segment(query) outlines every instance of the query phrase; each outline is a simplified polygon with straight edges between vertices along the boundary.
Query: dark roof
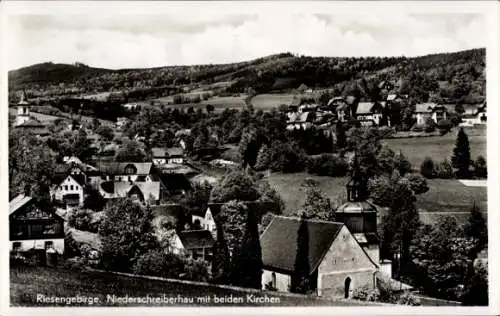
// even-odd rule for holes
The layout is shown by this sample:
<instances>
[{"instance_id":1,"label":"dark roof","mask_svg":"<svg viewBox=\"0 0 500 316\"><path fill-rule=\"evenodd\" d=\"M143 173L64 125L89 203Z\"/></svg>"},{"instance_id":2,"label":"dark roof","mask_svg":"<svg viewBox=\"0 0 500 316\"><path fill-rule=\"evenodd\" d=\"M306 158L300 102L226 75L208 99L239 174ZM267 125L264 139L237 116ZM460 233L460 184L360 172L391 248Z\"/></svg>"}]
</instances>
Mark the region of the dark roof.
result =
<instances>
[{"instance_id":1,"label":"dark roof","mask_svg":"<svg viewBox=\"0 0 500 316\"><path fill-rule=\"evenodd\" d=\"M294 273L294 268L297 249L297 241L298 231L301 225L301 220L297 218L279 216L275 216L264 232L261 237L262 259L264 267L271 270L282 271L290 273ZM303 220L306 226L309 234L309 249L308 258L310 270L309 273L314 272L340 231L344 223L310 220Z\"/></svg>"},{"instance_id":2,"label":"dark roof","mask_svg":"<svg viewBox=\"0 0 500 316\"><path fill-rule=\"evenodd\" d=\"M119 162L121 163L113 162L99 162L96 167L100 170L99 171L106 174L115 175L125 174L125 169L128 165L132 165L137 169L136 175L147 175L151 173L152 163L148 162L144 163L145 162Z\"/></svg>"},{"instance_id":3,"label":"dark roof","mask_svg":"<svg viewBox=\"0 0 500 316\"><path fill-rule=\"evenodd\" d=\"M195 230L191 231L185 231L178 233L178 235L185 249L208 248L214 246L214 240L210 231L206 230Z\"/></svg>"},{"instance_id":4,"label":"dark roof","mask_svg":"<svg viewBox=\"0 0 500 316\"><path fill-rule=\"evenodd\" d=\"M104 181L106 182L101 182L100 186L106 193L113 194L115 190L114 182L112 181Z\"/></svg>"},{"instance_id":5,"label":"dark roof","mask_svg":"<svg viewBox=\"0 0 500 316\"><path fill-rule=\"evenodd\" d=\"M85 176L82 174L71 174L70 176L79 184L82 186L86 185L85 184Z\"/></svg>"}]
</instances>

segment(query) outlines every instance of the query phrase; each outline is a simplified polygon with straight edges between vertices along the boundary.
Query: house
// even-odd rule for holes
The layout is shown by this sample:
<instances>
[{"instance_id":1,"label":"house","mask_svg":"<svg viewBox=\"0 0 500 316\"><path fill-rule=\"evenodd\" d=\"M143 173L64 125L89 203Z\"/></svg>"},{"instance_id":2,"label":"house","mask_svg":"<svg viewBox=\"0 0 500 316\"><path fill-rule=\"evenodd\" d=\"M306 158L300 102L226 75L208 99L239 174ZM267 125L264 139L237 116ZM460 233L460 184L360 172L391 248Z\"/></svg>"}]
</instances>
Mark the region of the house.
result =
<instances>
[{"instance_id":1,"label":"house","mask_svg":"<svg viewBox=\"0 0 500 316\"><path fill-rule=\"evenodd\" d=\"M349 298L353 290L364 287L375 288L378 266L363 249L344 223L313 220L289 217L275 216L260 238L261 243L263 268L262 281L263 288L271 287L284 292L289 292L293 277L300 273L302 277L306 277L318 296ZM296 262L302 261L302 265L299 271Z\"/></svg>"},{"instance_id":2,"label":"house","mask_svg":"<svg viewBox=\"0 0 500 316\"><path fill-rule=\"evenodd\" d=\"M185 253L189 255L194 259L201 259L210 263L212 262L213 257L213 248L215 241L210 232L206 230L189 230L187 231L183 231L176 233L172 238L171 247L170 251L176 254L180 254Z\"/></svg>"},{"instance_id":3,"label":"house","mask_svg":"<svg viewBox=\"0 0 500 316\"><path fill-rule=\"evenodd\" d=\"M109 162L105 162L101 162L97 164L97 168L100 174L100 178L104 181L122 181L145 182L157 181L158 177L156 173L152 162Z\"/></svg>"},{"instance_id":4,"label":"house","mask_svg":"<svg viewBox=\"0 0 500 316\"><path fill-rule=\"evenodd\" d=\"M307 129L311 128L313 124L312 123L314 115L310 114L314 112L295 112L293 113L288 113L287 130L302 129Z\"/></svg>"},{"instance_id":5,"label":"house","mask_svg":"<svg viewBox=\"0 0 500 316\"><path fill-rule=\"evenodd\" d=\"M217 231L215 222L214 215L219 213L223 204L219 203L211 203L204 209L197 213L193 213L192 218L192 224L196 226L199 224L199 227L210 232L215 239L216 237L216 231Z\"/></svg>"},{"instance_id":6,"label":"house","mask_svg":"<svg viewBox=\"0 0 500 316\"><path fill-rule=\"evenodd\" d=\"M369 125L374 125L379 126L382 124L383 118L383 113L385 105L385 102L361 102L357 104L355 119L363 123L364 122L373 122Z\"/></svg>"},{"instance_id":7,"label":"house","mask_svg":"<svg viewBox=\"0 0 500 316\"><path fill-rule=\"evenodd\" d=\"M138 103L126 103L128 104L123 104L122 107L129 111L133 111L140 110L141 107L140 106Z\"/></svg>"},{"instance_id":8,"label":"house","mask_svg":"<svg viewBox=\"0 0 500 316\"><path fill-rule=\"evenodd\" d=\"M461 117L462 118L462 122L467 125L475 125L486 124L487 120L486 105L486 101L485 103L478 105L470 105L464 106L464 112Z\"/></svg>"},{"instance_id":9,"label":"house","mask_svg":"<svg viewBox=\"0 0 500 316\"><path fill-rule=\"evenodd\" d=\"M183 148L179 147L173 147L171 148L167 148L166 151L167 164L183 164L184 162L184 152Z\"/></svg>"},{"instance_id":10,"label":"house","mask_svg":"<svg viewBox=\"0 0 500 316\"><path fill-rule=\"evenodd\" d=\"M10 250L16 252L23 252L32 249L53 249L59 254L63 254L65 248L64 239L65 235L64 230L64 219L57 215L55 210L39 206L33 198L27 195L21 194L9 202L9 218Z\"/></svg>"},{"instance_id":11,"label":"house","mask_svg":"<svg viewBox=\"0 0 500 316\"><path fill-rule=\"evenodd\" d=\"M107 199L126 198L131 198L137 200L141 202L148 202L157 203L161 198L161 182L144 182L110 181L100 182L99 188L99 192L103 198Z\"/></svg>"},{"instance_id":12,"label":"house","mask_svg":"<svg viewBox=\"0 0 500 316\"><path fill-rule=\"evenodd\" d=\"M152 148L152 160L155 165L174 164L183 164L184 160L184 152L183 148L179 147L175 147L171 148Z\"/></svg>"},{"instance_id":13,"label":"house","mask_svg":"<svg viewBox=\"0 0 500 316\"><path fill-rule=\"evenodd\" d=\"M427 119L430 118L436 123L443 119L447 119L447 111L446 107L442 105L438 105L434 103L420 103L415 106L415 111L413 117L417 119L416 125L424 125Z\"/></svg>"},{"instance_id":14,"label":"house","mask_svg":"<svg viewBox=\"0 0 500 316\"><path fill-rule=\"evenodd\" d=\"M50 132L44 124L35 119L31 117L28 120L20 119L21 123L13 127L15 128L15 129L24 131L22 132L28 134L33 134L41 137L46 136L50 134Z\"/></svg>"},{"instance_id":15,"label":"house","mask_svg":"<svg viewBox=\"0 0 500 316\"><path fill-rule=\"evenodd\" d=\"M76 206L82 207L84 205L85 193L86 176L82 173L70 173L57 185L51 190L51 196L53 200L63 203L67 205Z\"/></svg>"}]
</instances>

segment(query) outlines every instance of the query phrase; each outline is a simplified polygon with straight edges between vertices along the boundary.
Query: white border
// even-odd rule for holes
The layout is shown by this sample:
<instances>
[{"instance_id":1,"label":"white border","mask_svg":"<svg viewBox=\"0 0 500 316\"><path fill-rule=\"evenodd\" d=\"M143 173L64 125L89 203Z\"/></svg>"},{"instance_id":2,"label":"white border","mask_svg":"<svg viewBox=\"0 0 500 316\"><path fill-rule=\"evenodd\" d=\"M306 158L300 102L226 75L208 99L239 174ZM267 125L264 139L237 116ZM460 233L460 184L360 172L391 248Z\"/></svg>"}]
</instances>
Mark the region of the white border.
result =
<instances>
[{"instance_id":1,"label":"white border","mask_svg":"<svg viewBox=\"0 0 500 316\"><path fill-rule=\"evenodd\" d=\"M0 314L17 315L31 314L40 312L52 315L65 315L69 312L76 315L99 314L118 314L129 313L133 315L145 313L163 315L167 313L174 315L185 314L216 315L237 313L251 315L255 314L268 315L286 314L351 315L361 314L380 315L399 315L405 313L424 315L451 315L460 314L475 315L500 314L499 305L500 299L498 291L499 275L495 268L500 266L498 241L500 240L498 225L500 221L500 216L495 207L499 205L499 178L498 139L500 124L491 123L500 118L498 114L500 103L498 92L500 86L499 75L499 25L498 21L500 7L496 1L454 1L430 2L390 1L384 2L362 1L314 2L310 1L276 2L149 2L136 1L91 2L77 1L58 2L40 1L36 2L12 1L2 1L0 5L0 39L8 40L8 35L6 17L10 14L39 14L59 12L58 14L103 12L114 14L161 14L165 12L174 13L189 10L196 14L200 13L207 14L224 11L226 13L253 13L264 12L278 15L280 12L351 13L357 14L365 12L375 15L379 12L390 12L396 15L400 12L425 13L483 13L488 23L487 31L483 36L488 36L487 57L487 96L489 121L487 135L487 158L489 170L488 189L488 197L490 304L489 308L447 307L427 307L413 308L400 306L394 307L370 307L368 311L363 307L322 307L306 308L302 307L250 308L165 308L8 308L9 294L8 252L4 242L0 243ZM0 200L4 214L0 223L0 240L8 240L8 229L6 213L8 202L8 168L7 127L8 123L7 108L7 76L6 49L0 49L1 65L0 90L3 114L0 121L1 149L0 184L2 188L0 192Z\"/></svg>"}]
</instances>

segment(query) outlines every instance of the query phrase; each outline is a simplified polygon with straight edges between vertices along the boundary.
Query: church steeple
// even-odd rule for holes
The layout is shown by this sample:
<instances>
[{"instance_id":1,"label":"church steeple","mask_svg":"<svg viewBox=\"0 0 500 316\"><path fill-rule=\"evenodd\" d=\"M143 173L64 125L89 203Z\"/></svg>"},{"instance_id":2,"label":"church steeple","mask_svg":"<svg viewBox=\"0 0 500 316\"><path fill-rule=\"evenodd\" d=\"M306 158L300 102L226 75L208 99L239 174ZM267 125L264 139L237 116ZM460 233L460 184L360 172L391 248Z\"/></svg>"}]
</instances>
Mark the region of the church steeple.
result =
<instances>
[{"instance_id":1,"label":"church steeple","mask_svg":"<svg viewBox=\"0 0 500 316\"><path fill-rule=\"evenodd\" d=\"M350 179L347 185L347 195L348 201L353 202L357 202L364 201L367 197L367 180L366 175L361 171L359 163L358 158L355 152L352 166L351 171Z\"/></svg>"}]
</instances>

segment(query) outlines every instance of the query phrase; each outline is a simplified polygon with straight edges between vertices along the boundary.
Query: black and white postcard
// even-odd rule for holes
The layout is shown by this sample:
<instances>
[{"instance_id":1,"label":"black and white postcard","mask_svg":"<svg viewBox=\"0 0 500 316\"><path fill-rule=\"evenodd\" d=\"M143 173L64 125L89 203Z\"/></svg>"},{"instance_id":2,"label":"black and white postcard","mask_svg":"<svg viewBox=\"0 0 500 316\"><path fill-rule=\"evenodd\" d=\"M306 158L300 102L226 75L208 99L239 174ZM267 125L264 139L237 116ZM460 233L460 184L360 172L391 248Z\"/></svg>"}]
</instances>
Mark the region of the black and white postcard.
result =
<instances>
[{"instance_id":1,"label":"black and white postcard","mask_svg":"<svg viewBox=\"0 0 500 316\"><path fill-rule=\"evenodd\" d=\"M1 5L2 21L2 151L1 173L2 193L2 313L9 315L38 313L122 313L141 306L140 313L176 314L395 314L403 310L417 314L497 314L498 220L499 186L497 145L499 133L498 3L491 1L397 2L273 1L236 2L112 1L70 1L38 2L8 1Z\"/></svg>"}]
</instances>

